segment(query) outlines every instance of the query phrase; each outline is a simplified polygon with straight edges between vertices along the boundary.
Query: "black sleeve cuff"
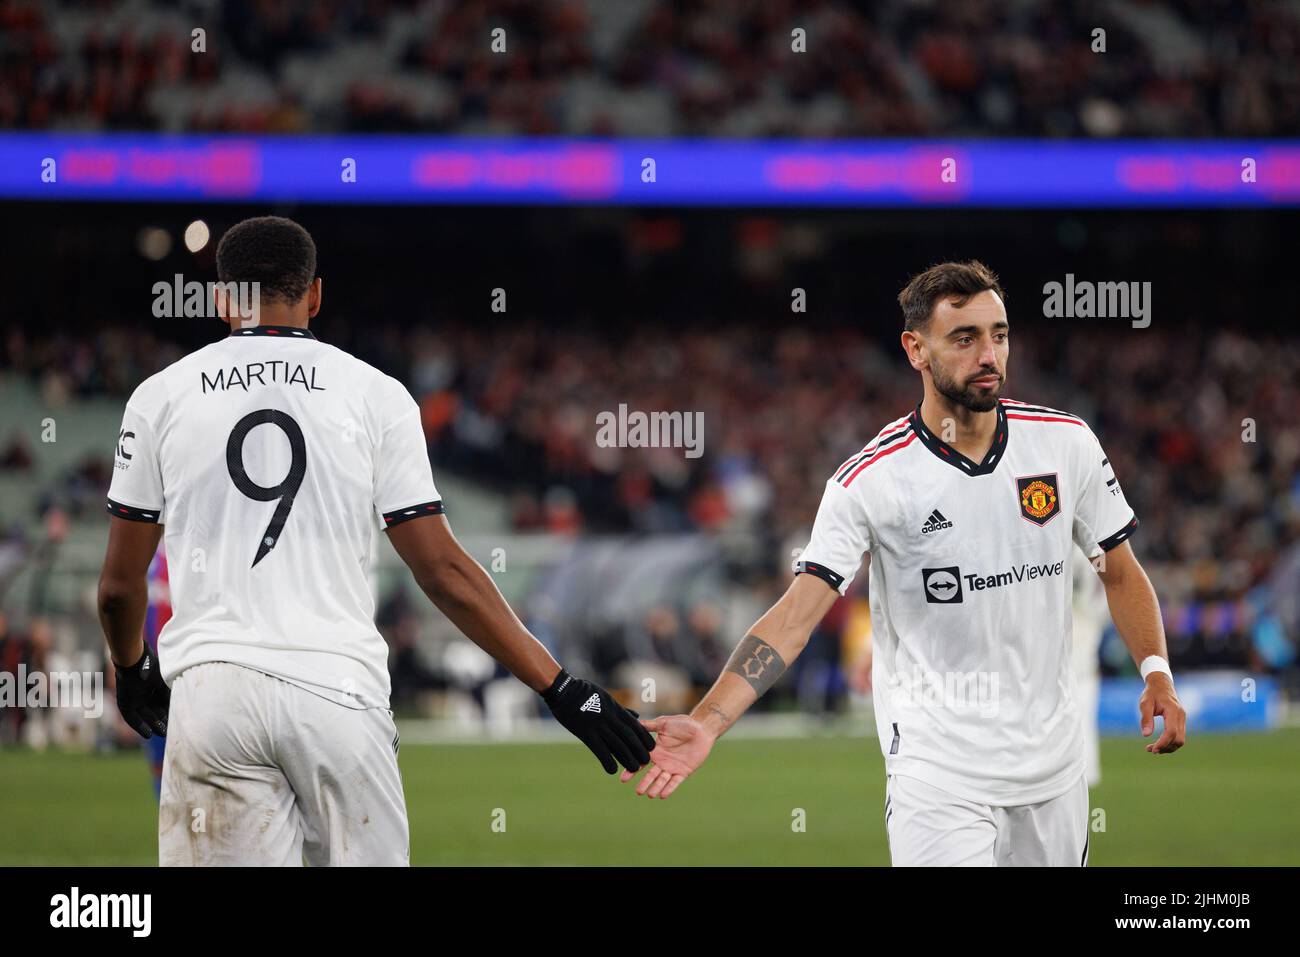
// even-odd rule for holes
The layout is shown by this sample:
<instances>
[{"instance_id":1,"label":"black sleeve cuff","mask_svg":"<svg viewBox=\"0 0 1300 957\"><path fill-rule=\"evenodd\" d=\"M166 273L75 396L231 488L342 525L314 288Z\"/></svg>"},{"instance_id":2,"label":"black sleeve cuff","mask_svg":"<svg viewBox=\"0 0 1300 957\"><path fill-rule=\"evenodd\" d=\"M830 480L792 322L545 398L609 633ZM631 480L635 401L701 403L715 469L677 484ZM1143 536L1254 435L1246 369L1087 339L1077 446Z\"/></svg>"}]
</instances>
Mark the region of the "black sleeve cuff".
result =
<instances>
[{"instance_id":1,"label":"black sleeve cuff","mask_svg":"<svg viewBox=\"0 0 1300 957\"><path fill-rule=\"evenodd\" d=\"M386 529L409 520L427 515L445 514L446 509L441 499L433 502L424 503L407 508L383 513L383 518Z\"/></svg>"},{"instance_id":2,"label":"black sleeve cuff","mask_svg":"<svg viewBox=\"0 0 1300 957\"><path fill-rule=\"evenodd\" d=\"M1108 552L1131 537L1139 525L1138 519L1134 516L1127 524L1116 533L1097 543L1101 549Z\"/></svg>"},{"instance_id":3,"label":"black sleeve cuff","mask_svg":"<svg viewBox=\"0 0 1300 957\"><path fill-rule=\"evenodd\" d=\"M126 505L107 498L106 509L109 514L126 520L156 524L159 520L161 509L142 509Z\"/></svg>"},{"instance_id":4,"label":"black sleeve cuff","mask_svg":"<svg viewBox=\"0 0 1300 957\"><path fill-rule=\"evenodd\" d=\"M795 574L808 574L821 579L827 583L837 592L844 581L844 576L840 575L820 564L810 562L800 561L795 565Z\"/></svg>"}]
</instances>

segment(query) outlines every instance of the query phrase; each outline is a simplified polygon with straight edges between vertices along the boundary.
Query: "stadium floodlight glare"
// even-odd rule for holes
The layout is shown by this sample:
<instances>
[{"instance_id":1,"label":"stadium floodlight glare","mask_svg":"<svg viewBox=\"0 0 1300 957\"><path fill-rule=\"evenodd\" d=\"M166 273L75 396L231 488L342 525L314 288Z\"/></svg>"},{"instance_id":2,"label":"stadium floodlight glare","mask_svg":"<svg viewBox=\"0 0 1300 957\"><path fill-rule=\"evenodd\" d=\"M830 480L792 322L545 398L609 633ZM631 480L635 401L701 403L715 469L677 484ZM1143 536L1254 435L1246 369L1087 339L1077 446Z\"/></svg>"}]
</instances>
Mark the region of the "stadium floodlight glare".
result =
<instances>
[{"instance_id":1,"label":"stadium floodlight glare","mask_svg":"<svg viewBox=\"0 0 1300 957\"><path fill-rule=\"evenodd\" d=\"M170 253L172 246L172 238L166 230L158 227L144 227L137 232L136 243L137 250L142 257L154 262L161 261Z\"/></svg>"},{"instance_id":2,"label":"stadium floodlight glare","mask_svg":"<svg viewBox=\"0 0 1300 957\"><path fill-rule=\"evenodd\" d=\"M191 253L198 253L208 244L210 237L210 229L202 219L191 222L187 227L184 234L184 241L187 248Z\"/></svg>"}]
</instances>

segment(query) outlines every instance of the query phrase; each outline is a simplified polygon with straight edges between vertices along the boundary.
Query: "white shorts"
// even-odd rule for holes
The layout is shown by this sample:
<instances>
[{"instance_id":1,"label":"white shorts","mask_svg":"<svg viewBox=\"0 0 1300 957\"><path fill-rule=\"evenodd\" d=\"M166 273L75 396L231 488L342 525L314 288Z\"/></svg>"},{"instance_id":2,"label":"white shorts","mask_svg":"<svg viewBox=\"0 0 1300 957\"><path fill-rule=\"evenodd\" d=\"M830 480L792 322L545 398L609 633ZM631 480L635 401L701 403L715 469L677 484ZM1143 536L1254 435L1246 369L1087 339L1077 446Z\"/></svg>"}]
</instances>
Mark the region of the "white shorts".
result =
<instances>
[{"instance_id":1,"label":"white shorts","mask_svg":"<svg viewBox=\"0 0 1300 957\"><path fill-rule=\"evenodd\" d=\"M234 664L216 661L188 668L173 680L160 802L159 861L161 866L409 865L409 835L402 784L397 762L397 732L390 713L383 709L351 710L275 677Z\"/></svg>"},{"instance_id":2,"label":"white shorts","mask_svg":"<svg viewBox=\"0 0 1300 957\"><path fill-rule=\"evenodd\" d=\"M1076 785L1058 797L1032 805L1001 807L968 801L912 777L893 774L887 778L885 814L893 866L1087 866L1089 824L1089 801L1087 781L1082 775Z\"/></svg>"}]
</instances>

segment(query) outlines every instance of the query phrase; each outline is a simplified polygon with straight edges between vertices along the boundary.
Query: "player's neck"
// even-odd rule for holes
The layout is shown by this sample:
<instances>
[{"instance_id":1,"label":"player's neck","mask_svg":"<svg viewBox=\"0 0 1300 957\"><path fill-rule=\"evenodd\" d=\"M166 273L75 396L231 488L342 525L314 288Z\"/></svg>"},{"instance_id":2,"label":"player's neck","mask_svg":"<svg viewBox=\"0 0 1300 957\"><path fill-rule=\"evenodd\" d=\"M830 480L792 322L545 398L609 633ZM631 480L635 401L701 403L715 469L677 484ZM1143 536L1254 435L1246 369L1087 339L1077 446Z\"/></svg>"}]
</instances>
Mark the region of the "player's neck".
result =
<instances>
[{"instance_id":1,"label":"player's neck","mask_svg":"<svg viewBox=\"0 0 1300 957\"><path fill-rule=\"evenodd\" d=\"M998 421L997 406L986 412L977 412L969 409L928 388L921 404L921 418L929 430L963 455L975 462L981 462L992 446Z\"/></svg>"},{"instance_id":2,"label":"player's neck","mask_svg":"<svg viewBox=\"0 0 1300 957\"><path fill-rule=\"evenodd\" d=\"M292 309L280 307L269 307L262 305L256 325L263 327L292 328L304 329L308 327L309 317L302 314L297 314ZM236 320L230 324L230 335L244 327Z\"/></svg>"}]
</instances>

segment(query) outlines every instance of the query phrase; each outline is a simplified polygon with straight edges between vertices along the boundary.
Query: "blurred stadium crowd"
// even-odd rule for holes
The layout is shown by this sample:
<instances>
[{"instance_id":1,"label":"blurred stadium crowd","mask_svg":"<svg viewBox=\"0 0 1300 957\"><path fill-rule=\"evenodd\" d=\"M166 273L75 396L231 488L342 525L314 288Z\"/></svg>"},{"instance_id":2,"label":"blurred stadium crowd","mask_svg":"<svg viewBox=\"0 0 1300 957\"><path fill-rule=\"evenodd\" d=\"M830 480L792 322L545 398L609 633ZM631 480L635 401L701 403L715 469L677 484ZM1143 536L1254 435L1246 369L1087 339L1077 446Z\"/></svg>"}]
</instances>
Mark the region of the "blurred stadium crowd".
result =
<instances>
[{"instance_id":1,"label":"blurred stadium crowd","mask_svg":"<svg viewBox=\"0 0 1300 957\"><path fill-rule=\"evenodd\" d=\"M705 0L476 0L348 0L279 2L184 0L3 0L0 4L0 128L262 132L442 132L464 134L766 137L973 136L1109 137L1294 136L1300 128L1300 6L1265 0L1148 0L1142 3L985 0L943 4L926 0ZM791 53L793 27L807 30L808 53ZM506 55L489 50L490 33L505 29ZM191 53L191 30L204 29L204 53ZM1092 52L1095 28L1105 29L1105 53Z\"/></svg>"},{"instance_id":2,"label":"blurred stadium crowd","mask_svg":"<svg viewBox=\"0 0 1300 957\"><path fill-rule=\"evenodd\" d=\"M324 338L402 376L420 403L436 473L461 475L508 498L514 528L566 535L593 532L702 532L730 543L735 577L778 584L790 545L802 544L829 473L882 426L910 409L919 395L915 374L895 353L896 345L847 325L814 332L797 326L772 331L733 323L671 332L637 325L614 337L512 322L497 328L449 321L433 329L331 326ZM1007 394L1083 415L1097 432L1143 525L1133 543L1159 588L1176 666L1235 666L1282 672L1294 661L1300 614L1300 345L1291 337L1155 327L1130 334L1119 349L1113 333L1079 331L1054 337L1036 328L1016 335ZM52 402L61 397L110 394L124 398L143 377L180 355L178 348L139 330L115 325L86 336L36 336L13 327L4 342L2 373L31 379ZM694 679L707 675L730 643L710 609L662 607L632 625L603 660L608 669L635 655L638 642L661 660L678 660ZM595 414L622 404L639 410L698 410L704 414L704 456L690 460L678 449L602 448L595 443ZM40 509L98 518L109 476L108 451L81 464L44 492ZM0 469L30 468L33 452L16 432L0 438ZM389 608L390 635L402 630L401 602ZM712 633L708 642L683 636Z\"/></svg>"}]
</instances>

